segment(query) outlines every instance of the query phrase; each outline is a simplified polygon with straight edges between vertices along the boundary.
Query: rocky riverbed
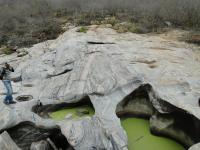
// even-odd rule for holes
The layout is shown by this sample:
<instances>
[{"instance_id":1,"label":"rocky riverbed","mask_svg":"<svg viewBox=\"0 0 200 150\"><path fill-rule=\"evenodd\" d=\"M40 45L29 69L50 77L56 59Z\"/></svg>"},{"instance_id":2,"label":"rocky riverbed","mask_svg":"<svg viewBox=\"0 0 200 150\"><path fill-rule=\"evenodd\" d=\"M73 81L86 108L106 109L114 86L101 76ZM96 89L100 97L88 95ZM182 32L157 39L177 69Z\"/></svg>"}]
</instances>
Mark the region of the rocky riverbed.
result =
<instances>
[{"instance_id":1,"label":"rocky riverbed","mask_svg":"<svg viewBox=\"0 0 200 150\"><path fill-rule=\"evenodd\" d=\"M37 44L26 50L26 55L18 57L16 53L9 55L0 55L0 64L7 62L11 63L16 70L12 77L15 82L13 84L14 96L19 102L15 105L6 106L0 100L0 129L1 133L0 140L1 149L19 149L26 150L30 149L34 150L43 147L66 149L87 150L93 149L120 150L124 150L128 149L128 141L127 134L121 124L119 117L126 116L136 116L148 118L150 125L150 129L153 134L166 136L179 142L186 148L194 149L199 146L192 146L200 141L200 108L198 104L198 100L200 96L200 55L197 46L187 44L170 38L164 34L160 35L141 35L130 33L126 33L120 34L111 29L95 26L90 26L87 33L77 33L77 28L72 27L56 39ZM91 116L81 118L77 120L72 119L68 116L63 120L54 120L45 115L49 112L58 111L71 105L76 106L89 102L94 109L95 114ZM3 99L4 95L3 85L0 83L0 98ZM43 106L37 107L38 99L42 102ZM6 144L7 139L11 139L10 144Z\"/></svg>"}]
</instances>

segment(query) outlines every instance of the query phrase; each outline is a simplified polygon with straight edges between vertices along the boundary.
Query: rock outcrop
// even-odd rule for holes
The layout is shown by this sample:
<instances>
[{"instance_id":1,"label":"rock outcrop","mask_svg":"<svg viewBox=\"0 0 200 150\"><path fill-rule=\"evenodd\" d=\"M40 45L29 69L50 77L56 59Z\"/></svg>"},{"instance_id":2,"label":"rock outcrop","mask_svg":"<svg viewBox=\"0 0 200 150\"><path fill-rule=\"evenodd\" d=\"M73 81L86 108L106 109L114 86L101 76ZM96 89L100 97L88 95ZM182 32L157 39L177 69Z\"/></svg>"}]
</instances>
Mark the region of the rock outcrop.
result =
<instances>
[{"instance_id":1,"label":"rock outcrop","mask_svg":"<svg viewBox=\"0 0 200 150\"><path fill-rule=\"evenodd\" d=\"M152 90L148 92L150 103L146 102L143 98L144 106L146 111L145 116L151 116L155 110L160 114L171 114L173 107L169 108L159 101L161 100L193 116L198 120L200 119L200 109L198 105L198 100L200 96L200 55L195 51L191 50L188 44L170 40L158 36L148 35L139 35L130 33L120 34L111 29L103 28L98 28L95 26L91 26L87 33L78 33L76 28L72 28L55 40L45 42L38 44L27 50L28 54L20 58L15 54L8 56L0 57L0 64L6 61L11 63L16 69L13 79L15 79L13 86L15 98L21 99L25 96L30 95L25 101L19 101L16 105L6 106L1 102L0 107L0 131L4 131L17 126L19 123L30 122L37 127L41 127L47 130L59 127L69 143L73 147L77 150L101 149L114 150L127 150L127 137L125 132L121 126L120 120L116 114L117 105L125 99L129 95L144 85L150 85ZM75 103L87 96L89 97L95 110L95 116L77 120L66 120L59 122L54 121L50 119L44 119L32 112L32 108L36 105L39 99L43 105L66 103ZM135 107L131 107L132 111L140 113L140 110ZM3 85L0 86L1 90L3 90ZM4 96L2 92L0 99ZM93 42L93 44L88 43L88 41Z\"/></svg>"}]
</instances>

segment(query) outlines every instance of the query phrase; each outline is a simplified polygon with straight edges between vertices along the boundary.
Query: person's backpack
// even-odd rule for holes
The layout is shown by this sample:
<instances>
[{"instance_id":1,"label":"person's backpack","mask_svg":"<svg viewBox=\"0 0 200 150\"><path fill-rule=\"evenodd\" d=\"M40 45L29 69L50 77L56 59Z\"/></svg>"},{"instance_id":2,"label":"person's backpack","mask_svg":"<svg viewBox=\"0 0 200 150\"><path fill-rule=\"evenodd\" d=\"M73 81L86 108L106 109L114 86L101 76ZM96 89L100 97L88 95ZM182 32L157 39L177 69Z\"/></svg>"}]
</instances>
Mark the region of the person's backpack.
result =
<instances>
[{"instance_id":1,"label":"person's backpack","mask_svg":"<svg viewBox=\"0 0 200 150\"><path fill-rule=\"evenodd\" d=\"M3 80L3 76L5 75L5 69L3 67L2 70L0 73L0 80Z\"/></svg>"}]
</instances>

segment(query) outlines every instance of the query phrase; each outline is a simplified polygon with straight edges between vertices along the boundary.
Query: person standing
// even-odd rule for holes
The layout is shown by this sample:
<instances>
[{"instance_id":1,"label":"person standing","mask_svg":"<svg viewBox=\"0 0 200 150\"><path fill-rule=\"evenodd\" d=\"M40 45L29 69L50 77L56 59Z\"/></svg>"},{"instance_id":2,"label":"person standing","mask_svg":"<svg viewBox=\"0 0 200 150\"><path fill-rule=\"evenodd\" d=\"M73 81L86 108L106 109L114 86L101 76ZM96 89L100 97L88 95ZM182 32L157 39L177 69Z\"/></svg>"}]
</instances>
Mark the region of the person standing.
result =
<instances>
[{"instance_id":1,"label":"person standing","mask_svg":"<svg viewBox=\"0 0 200 150\"><path fill-rule=\"evenodd\" d=\"M14 72L13 66L12 68L8 63L5 63L4 68L3 66L0 70L0 78L2 81L5 87L6 91L7 91L6 96L4 100L4 103L7 105L16 103L17 102L13 101L13 95L12 97L13 91L11 82L11 78L10 76L11 72Z\"/></svg>"}]
</instances>

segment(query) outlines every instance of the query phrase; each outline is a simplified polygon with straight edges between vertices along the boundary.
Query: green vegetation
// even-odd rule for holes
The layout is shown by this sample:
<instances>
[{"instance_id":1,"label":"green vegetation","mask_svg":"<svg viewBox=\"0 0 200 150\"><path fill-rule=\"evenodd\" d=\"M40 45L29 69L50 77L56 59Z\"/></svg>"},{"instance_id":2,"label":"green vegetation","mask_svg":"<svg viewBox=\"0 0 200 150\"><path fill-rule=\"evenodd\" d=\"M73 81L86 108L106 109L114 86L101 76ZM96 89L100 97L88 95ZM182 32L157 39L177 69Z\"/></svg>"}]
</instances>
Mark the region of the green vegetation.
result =
<instances>
[{"instance_id":1,"label":"green vegetation","mask_svg":"<svg viewBox=\"0 0 200 150\"><path fill-rule=\"evenodd\" d=\"M1 19L0 26L0 46L4 45L13 48L17 46L20 47L28 47L45 40L56 38L62 31L61 26L61 24L57 18L53 17L53 12L52 8L46 0L41 0L27 1L23 0L9 1L11 0L6 1L0 0L0 21Z\"/></svg>"},{"instance_id":2,"label":"green vegetation","mask_svg":"<svg viewBox=\"0 0 200 150\"><path fill-rule=\"evenodd\" d=\"M149 124L148 120L141 119L137 118L130 118L122 120L122 125L126 131L128 135L128 146L129 150L185 150L184 147L172 140L167 138L155 136L150 133Z\"/></svg>"},{"instance_id":3,"label":"green vegetation","mask_svg":"<svg viewBox=\"0 0 200 150\"><path fill-rule=\"evenodd\" d=\"M72 118L75 119L77 119L82 117L89 116L87 115L92 116L94 113L94 109L91 107L87 105L83 106L79 106L74 108L68 108L60 110L59 110L55 112L50 113L50 117L58 121L63 120L64 120L66 115L71 114L72 114ZM81 116L77 114L77 111L81 109L85 109L89 111L89 114L84 114L86 115Z\"/></svg>"},{"instance_id":4,"label":"green vegetation","mask_svg":"<svg viewBox=\"0 0 200 150\"><path fill-rule=\"evenodd\" d=\"M127 119L123 119L122 121L122 125L123 127L126 131L128 135L128 146L129 150L176 150L185 150L183 146L172 140L164 137L161 137L153 135L150 133L149 124L148 120L141 119L137 118L129 118ZM82 117L88 116L92 116L94 113L94 109L87 105L83 106L79 106L74 108L68 108L64 109L54 112L50 113L50 117L58 121L64 120L66 116L70 114L72 115L72 119L78 119ZM77 111L81 109L85 109L89 111L89 114L86 114L82 116L77 115Z\"/></svg>"},{"instance_id":5,"label":"green vegetation","mask_svg":"<svg viewBox=\"0 0 200 150\"><path fill-rule=\"evenodd\" d=\"M14 50L13 52L13 49L6 47L1 49L2 52L1 53L8 55L9 55L15 52Z\"/></svg>"},{"instance_id":6,"label":"green vegetation","mask_svg":"<svg viewBox=\"0 0 200 150\"><path fill-rule=\"evenodd\" d=\"M56 38L59 34L63 32L63 27L67 23L77 26L88 26L92 24L102 25L103 24L108 24L119 33L128 32L139 33L158 32L162 32L165 27L188 29L196 31L200 30L200 0L125 0L83 0L35 0L31 1L23 0L0 0L0 46L6 45L4 46L16 47L14 46L23 47L31 46L34 44L47 40ZM79 31L85 33L86 31L84 28ZM195 41L196 43L196 36Z\"/></svg>"},{"instance_id":7,"label":"green vegetation","mask_svg":"<svg viewBox=\"0 0 200 150\"><path fill-rule=\"evenodd\" d=\"M129 32L136 33L143 33L143 31L141 31L137 25L133 23L127 22L123 22L125 23L119 23L114 25L113 29L114 29L119 33Z\"/></svg>"},{"instance_id":8,"label":"green vegetation","mask_svg":"<svg viewBox=\"0 0 200 150\"><path fill-rule=\"evenodd\" d=\"M110 17L103 18L105 19L101 21L101 24L111 24L113 26L120 22L120 20L119 20L114 16Z\"/></svg>"},{"instance_id":9,"label":"green vegetation","mask_svg":"<svg viewBox=\"0 0 200 150\"><path fill-rule=\"evenodd\" d=\"M78 29L77 32L86 33L87 33L88 29L87 27L82 27Z\"/></svg>"}]
</instances>

